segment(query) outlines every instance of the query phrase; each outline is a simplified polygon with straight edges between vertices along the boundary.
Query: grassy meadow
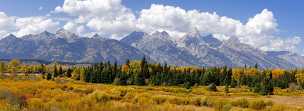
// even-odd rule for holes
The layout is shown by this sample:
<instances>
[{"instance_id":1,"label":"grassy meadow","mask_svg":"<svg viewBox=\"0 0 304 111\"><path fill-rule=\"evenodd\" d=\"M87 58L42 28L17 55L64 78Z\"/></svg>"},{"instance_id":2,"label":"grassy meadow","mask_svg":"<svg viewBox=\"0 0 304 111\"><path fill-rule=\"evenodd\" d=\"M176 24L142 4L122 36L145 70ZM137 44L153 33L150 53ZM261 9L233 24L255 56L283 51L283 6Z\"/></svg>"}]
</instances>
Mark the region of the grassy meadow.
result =
<instances>
[{"instance_id":1,"label":"grassy meadow","mask_svg":"<svg viewBox=\"0 0 304 111\"><path fill-rule=\"evenodd\" d=\"M51 81L43 79L38 75L29 75L27 76L21 75L16 76L18 77L1 79L0 82L0 111L262 111L299 111L304 110L304 91L288 88L286 89L274 88L274 95L264 96L252 92L245 86L238 88L229 88L229 93L226 93L224 86L217 86L217 91L209 91L207 86L194 86L190 89L177 86L133 86L135 85L122 86L107 84L101 84L87 83L70 79L64 77L55 79Z\"/></svg>"}]
</instances>

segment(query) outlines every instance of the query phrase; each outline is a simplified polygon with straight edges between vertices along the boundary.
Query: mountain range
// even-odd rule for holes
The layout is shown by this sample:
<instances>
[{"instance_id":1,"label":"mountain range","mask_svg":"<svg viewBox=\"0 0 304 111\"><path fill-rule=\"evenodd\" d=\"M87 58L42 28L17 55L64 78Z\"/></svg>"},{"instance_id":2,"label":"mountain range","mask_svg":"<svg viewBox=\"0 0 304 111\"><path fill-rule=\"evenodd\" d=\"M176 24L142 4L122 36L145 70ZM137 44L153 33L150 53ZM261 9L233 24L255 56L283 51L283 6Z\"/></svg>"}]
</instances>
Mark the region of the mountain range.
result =
<instances>
[{"instance_id":1,"label":"mountain range","mask_svg":"<svg viewBox=\"0 0 304 111\"><path fill-rule=\"evenodd\" d=\"M140 60L145 56L151 61L155 62L166 63L174 65L192 66L226 66L231 67L246 66L253 66L256 64L263 68L289 68L304 67L304 57L298 54L286 51L263 51L246 44L241 43L236 37L231 37L230 39L222 41L217 39L211 35L202 35L197 31L188 33L184 36L174 40L166 31L161 32L157 31L150 34L143 32L135 31L120 40L116 40L102 37L97 34L91 37L81 37L68 31L61 29L56 32L55 34L45 31L39 34L32 34L21 37L17 37L11 34L0 40L0 59L10 59L14 58L25 59L34 59L50 61L56 61L80 63L84 62L89 63L94 63L102 61L107 61L123 63L127 60Z\"/></svg>"}]
</instances>

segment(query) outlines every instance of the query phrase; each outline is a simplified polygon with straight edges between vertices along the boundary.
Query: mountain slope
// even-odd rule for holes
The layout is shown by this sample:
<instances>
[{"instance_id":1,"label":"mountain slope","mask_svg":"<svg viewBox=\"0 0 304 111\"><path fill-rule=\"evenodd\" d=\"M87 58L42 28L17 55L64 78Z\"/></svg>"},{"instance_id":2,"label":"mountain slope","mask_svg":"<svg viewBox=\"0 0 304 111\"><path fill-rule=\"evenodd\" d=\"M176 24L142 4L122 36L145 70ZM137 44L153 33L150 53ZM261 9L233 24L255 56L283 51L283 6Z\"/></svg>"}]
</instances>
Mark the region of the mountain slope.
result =
<instances>
[{"instance_id":1,"label":"mountain slope","mask_svg":"<svg viewBox=\"0 0 304 111\"><path fill-rule=\"evenodd\" d=\"M271 56L269 56L264 52L260 50L246 44L240 43L238 39L234 38L231 38L223 43L219 48L219 51L225 54L235 65L236 66L242 66L246 65L253 66L256 64L263 68L278 68L276 67L287 68L294 67L294 65L289 63L289 62L279 58Z\"/></svg>"},{"instance_id":2,"label":"mountain slope","mask_svg":"<svg viewBox=\"0 0 304 111\"><path fill-rule=\"evenodd\" d=\"M186 65L209 66L227 66L231 67L244 66L253 66L256 64L263 68L289 68L297 66L285 59L278 57L274 56L270 56L265 52L255 48L249 45L241 43L236 39L233 38L223 42L215 38L211 35L203 36L197 31L196 32L192 32L177 40L172 40L168 33L164 31L165 32L156 32L150 35L142 32L136 32L132 33L128 36L121 40L124 43L135 47L153 59L163 63L166 62L170 64L181 65Z\"/></svg>"},{"instance_id":3,"label":"mountain slope","mask_svg":"<svg viewBox=\"0 0 304 111\"><path fill-rule=\"evenodd\" d=\"M175 39L166 32L155 32L151 34L143 32L134 32L119 41L102 37L96 34L90 38L86 37L80 37L65 30L59 30L54 34L46 31L35 35L31 34L18 38L14 35L10 35L0 40L0 59L9 59L13 58L28 59L33 59L49 61L74 62L96 63L102 61L109 61L113 62L124 63L127 59L138 60L145 56L151 61L176 65L216 66L225 66L234 67L247 65L248 66L253 66L256 64L263 68L285 68L304 67L304 57L295 53L285 52L265 52L246 44L241 43L234 37L225 41L221 41L215 38L211 35L202 36L198 31L187 34L179 39Z\"/></svg>"},{"instance_id":4,"label":"mountain slope","mask_svg":"<svg viewBox=\"0 0 304 111\"><path fill-rule=\"evenodd\" d=\"M266 52L268 56L275 57L277 57L284 60L289 61L287 62L291 63L297 67L304 67L304 57L298 54L289 52L287 51L269 51L267 52Z\"/></svg>"},{"instance_id":5,"label":"mountain slope","mask_svg":"<svg viewBox=\"0 0 304 111\"><path fill-rule=\"evenodd\" d=\"M28 35L21 38L16 38L15 36L11 35L0 40L0 58L5 59L15 58L28 59L37 59L51 61L74 62L91 62L93 63L101 61L109 61L113 62L116 61L119 63L124 63L128 59L140 59L145 55L135 48L124 44L116 40L110 39L85 38L73 37L72 42L69 36L62 35L52 34L48 32L43 32L36 35Z\"/></svg>"},{"instance_id":6,"label":"mountain slope","mask_svg":"<svg viewBox=\"0 0 304 111\"><path fill-rule=\"evenodd\" d=\"M135 47L147 55L152 59L158 62L171 64L178 65L197 65L201 64L197 62L196 58L191 55L190 53L177 48L175 42L174 42L168 38L170 37L167 32L163 31L164 32L155 32L151 35L147 34L143 34L140 32L136 32L132 33L120 41L124 43L132 46Z\"/></svg>"},{"instance_id":7,"label":"mountain slope","mask_svg":"<svg viewBox=\"0 0 304 111\"><path fill-rule=\"evenodd\" d=\"M190 53L197 59L199 63L203 63L207 65L205 66L228 66L232 67L233 66L232 61L228 58L222 53L217 50L217 47L221 45L222 43L222 42L213 37L212 36L212 35L205 36L201 36L198 32L194 32L186 35L177 41L179 48Z\"/></svg>"}]
</instances>

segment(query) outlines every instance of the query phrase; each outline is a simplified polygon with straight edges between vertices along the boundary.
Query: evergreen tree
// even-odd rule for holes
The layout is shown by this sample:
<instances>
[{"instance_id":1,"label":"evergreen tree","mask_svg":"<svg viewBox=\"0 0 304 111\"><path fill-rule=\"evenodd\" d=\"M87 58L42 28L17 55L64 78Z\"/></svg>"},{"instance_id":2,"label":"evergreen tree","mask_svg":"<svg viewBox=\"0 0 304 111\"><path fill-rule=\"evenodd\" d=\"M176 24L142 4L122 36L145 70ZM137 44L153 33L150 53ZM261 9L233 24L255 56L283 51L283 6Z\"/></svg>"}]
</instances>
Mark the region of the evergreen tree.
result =
<instances>
[{"instance_id":1,"label":"evergreen tree","mask_svg":"<svg viewBox=\"0 0 304 111\"><path fill-rule=\"evenodd\" d=\"M203 83L201 84L208 85L214 83L217 81L215 75L213 71L209 70L210 71L207 71L204 75L202 79L204 80L200 81Z\"/></svg>"},{"instance_id":2,"label":"evergreen tree","mask_svg":"<svg viewBox=\"0 0 304 111\"><path fill-rule=\"evenodd\" d=\"M145 85L145 79L143 74L141 73L137 73L134 78L134 84L137 85Z\"/></svg>"},{"instance_id":3,"label":"evergreen tree","mask_svg":"<svg viewBox=\"0 0 304 111\"><path fill-rule=\"evenodd\" d=\"M59 66L59 70L58 73L59 75L63 75L64 72L63 71L62 66Z\"/></svg>"},{"instance_id":4,"label":"evergreen tree","mask_svg":"<svg viewBox=\"0 0 304 111\"><path fill-rule=\"evenodd\" d=\"M51 73L47 73L47 77L46 78L47 80L51 80L52 78L52 74Z\"/></svg>"},{"instance_id":5,"label":"evergreen tree","mask_svg":"<svg viewBox=\"0 0 304 111\"><path fill-rule=\"evenodd\" d=\"M162 65L158 63L159 64L149 64L145 57L140 61L131 62L127 60L126 64L120 65L116 63L112 64L109 62L99 63L91 66L80 68L73 68L72 78L74 78L75 72L79 72L76 80L81 80L87 82L98 83L102 83L120 85L124 85L128 84L133 85L145 85L147 80L150 85L164 85L183 86L186 88L190 88L194 85L209 85L211 89L218 85L225 86L225 93L229 93L229 88L238 85L245 85L249 87L251 91L265 95L269 95L273 93L273 86L282 87L287 87L289 83L298 81L300 83L304 83L302 81L303 75L301 71L293 70L287 71L281 74L272 73L273 70L257 70L257 63L254 67L239 68L217 67L202 67L204 68L192 67L171 66L166 64ZM55 64L54 71L54 76L60 74L60 66L59 68L59 72ZM66 71L66 75L71 72L69 68Z\"/></svg>"},{"instance_id":6,"label":"evergreen tree","mask_svg":"<svg viewBox=\"0 0 304 111\"><path fill-rule=\"evenodd\" d=\"M224 79L223 83L225 83L222 85L229 86L231 84L232 74L232 69L229 68L229 69L225 66L224 68L223 66L223 71Z\"/></svg>"},{"instance_id":7,"label":"evergreen tree","mask_svg":"<svg viewBox=\"0 0 304 111\"><path fill-rule=\"evenodd\" d=\"M73 70L69 68L66 72L65 76L69 78L73 76L72 75Z\"/></svg>"},{"instance_id":8,"label":"evergreen tree","mask_svg":"<svg viewBox=\"0 0 304 111\"><path fill-rule=\"evenodd\" d=\"M123 73L118 73L115 78L113 82L114 85L127 85L128 75Z\"/></svg>"},{"instance_id":9,"label":"evergreen tree","mask_svg":"<svg viewBox=\"0 0 304 111\"><path fill-rule=\"evenodd\" d=\"M55 77L59 76L59 72L58 71L56 63L54 66L54 72L53 70L54 75L53 73L54 77Z\"/></svg>"},{"instance_id":10,"label":"evergreen tree","mask_svg":"<svg viewBox=\"0 0 304 111\"><path fill-rule=\"evenodd\" d=\"M160 73L159 73L152 75L149 80L149 84L152 85L161 85L162 83L162 79L163 81L162 76L164 76Z\"/></svg>"},{"instance_id":11,"label":"evergreen tree","mask_svg":"<svg viewBox=\"0 0 304 111\"><path fill-rule=\"evenodd\" d=\"M140 71L135 74L134 80L134 84L137 85L145 85L145 77L147 76L148 72L147 62L145 57L144 56L140 63Z\"/></svg>"},{"instance_id":12,"label":"evergreen tree","mask_svg":"<svg viewBox=\"0 0 304 111\"><path fill-rule=\"evenodd\" d=\"M0 76L2 76L5 70L5 63L1 62L0 63Z\"/></svg>"},{"instance_id":13,"label":"evergreen tree","mask_svg":"<svg viewBox=\"0 0 304 111\"><path fill-rule=\"evenodd\" d=\"M271 71L264 71L263 78L262 82L259 89L260 89L259 93L262 95L272 95L273 93L272 77L272 75Z\"/></svg>"},{"instance_id":14,"label":"evergreen tree","mask_svg":"<svg viewBox=\"0 0 304 111\"><path fill-rule=\"evenodd\" d=\"M140 63L140 71L142 74L144 78L148 78L149 74L148 76L149 72L148 64L145 57L144 56Z\"/></svg>"},{"instance_id":15,"label":"evergreen tree","mask_svg":"<svg viewBox=\"0 0 304 111\"><path fill-rule=\"evenodd\" d=\"M254 68L258 69L259 68L257 62L254 67Z\"/></svg>"},{"instance_id":16,"label":"evergreen tree","mask_svg":"<svg viewBox=\"0 0 304 111\"><path fill-rule=\"evenodd\" d=\"M113 75L117 75L118 71L118 66L116 60L114 63L113 71Z\"/></svg>"}]
</instances>

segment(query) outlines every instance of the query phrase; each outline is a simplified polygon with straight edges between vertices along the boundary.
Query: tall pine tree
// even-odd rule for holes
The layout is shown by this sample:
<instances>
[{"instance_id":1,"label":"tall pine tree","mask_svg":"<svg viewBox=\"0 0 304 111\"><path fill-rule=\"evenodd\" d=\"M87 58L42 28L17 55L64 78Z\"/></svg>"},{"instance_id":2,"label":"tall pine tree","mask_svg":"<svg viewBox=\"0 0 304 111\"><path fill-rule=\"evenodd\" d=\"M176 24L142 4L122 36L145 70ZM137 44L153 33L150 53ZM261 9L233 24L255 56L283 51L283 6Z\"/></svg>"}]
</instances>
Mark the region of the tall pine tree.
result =
<instances>
[{"instance_id":1,"label":"tall pine tree","mask_svg":"<svg viewBox=\"0 0 304 111\"><path fill-rule=\"evenodd\" d=\"M56 63L54 66L54 72L53 70L54 75L53 73L54 77L55 77L59 76L59 72L58 71Z\"/></svg>"},{"instance_id":2,"label":"tall pine tree","mask_svg":"<svg viewBox=\"0 0 304 111\"><path fill-rule=\"evenodd\" d=\"M145 76L147 75L148 71L147 66L147 62L145 57L144 56L140 63L140 71L136 73L134 80L135 78L134 83L136 85L145 85Z\"/></svg>"}]
</instances>

